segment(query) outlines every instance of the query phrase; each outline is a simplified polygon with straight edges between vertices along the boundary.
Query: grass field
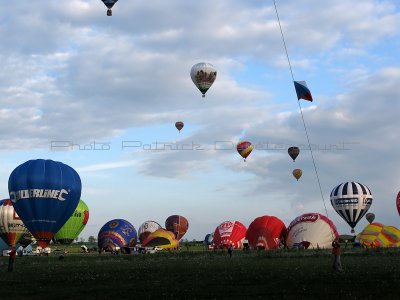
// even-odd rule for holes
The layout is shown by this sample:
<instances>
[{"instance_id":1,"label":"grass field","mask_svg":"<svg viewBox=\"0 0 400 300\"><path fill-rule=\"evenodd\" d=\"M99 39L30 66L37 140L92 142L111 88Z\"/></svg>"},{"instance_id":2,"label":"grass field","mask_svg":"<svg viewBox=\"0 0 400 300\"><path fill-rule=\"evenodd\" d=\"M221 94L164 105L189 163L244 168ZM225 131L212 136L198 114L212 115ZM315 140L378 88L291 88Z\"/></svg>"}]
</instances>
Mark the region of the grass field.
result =
<instances>
[{"instance_id":1,"label":"grass field","mask_svg":"<svg viewBox=\"0 0 400 300\"><path fill-rule=\"evenodd\" d=\"M225 252L185 251L174 253L162 253L139 255L127 255L115 256L108 254L67 254L62 261L57 256L39 257L18 257L13 272L7 272L8 257L0 257L0 284L2 299L114 299L118 298L139 299L167 298L172 299L182 298L187 299L247 299L251 298L274 299L400 299L400 252L396 250L383 251L369 250L348 251L342 254L342 262L345 272L335 275L331 271L331 258L329 252L319 251L308 251L250 252L236 251L231 259Z\"/></svg>"}]
</instances>

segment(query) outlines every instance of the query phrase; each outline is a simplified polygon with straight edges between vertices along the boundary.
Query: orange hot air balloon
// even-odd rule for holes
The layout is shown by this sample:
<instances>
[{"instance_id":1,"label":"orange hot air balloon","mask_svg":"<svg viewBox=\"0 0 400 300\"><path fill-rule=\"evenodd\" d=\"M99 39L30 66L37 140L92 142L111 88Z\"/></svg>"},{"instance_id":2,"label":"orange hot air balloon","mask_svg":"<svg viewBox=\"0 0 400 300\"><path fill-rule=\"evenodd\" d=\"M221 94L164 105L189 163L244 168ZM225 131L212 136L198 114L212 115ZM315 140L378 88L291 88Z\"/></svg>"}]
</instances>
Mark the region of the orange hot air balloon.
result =
<instances>
[{"instance_id":1,"label":"orange hot air balloon","mask_svg":"<svg viewBox=\"0 0 400 300\"><path fill-rule=\"evenodd\" d=\"M299 154L300 153L300 149L297 147L290 147L288 148L288 152L289 156L293 159L293 162L295 162L295 160Z\"/></svg>"},{"instance_id":2,"label":"orange hot air balloon","mask_svg":"<svg viewBox=\"0 0 400 300\"><path fill-rule=\"evenodd\" d=\"M165 226L167 230L172 232L176 235L175 236L178 241L182 238L187 231L189 227L189 225L188 221L185 217L178 215L172 215L167 218L165 222Z\"/></svg>"},{"instance_id":3,"label":"orange hot air balloon","mask_svg":"<svg viewBox=\"0 0 400 300\"><path fill-rule=\"evenodd\" d=\"M246 159L250 154L252 151L254 147L251 142L246 141L242 141L237 144L237 150L240 155L244 158L244 161L246 161Z\"/></svg>"},{"instance_id":4,"label":"orange hot air balloon","mask_svg":"<svg viewBox=\"0 0 400 300\"><path fill-rule=\"evenodd\" d=\"M294 169L292 173L294 177L298 180L299 180L299 179L302 175L302 170L300 169Z\"/></svg>"}]
</instances>

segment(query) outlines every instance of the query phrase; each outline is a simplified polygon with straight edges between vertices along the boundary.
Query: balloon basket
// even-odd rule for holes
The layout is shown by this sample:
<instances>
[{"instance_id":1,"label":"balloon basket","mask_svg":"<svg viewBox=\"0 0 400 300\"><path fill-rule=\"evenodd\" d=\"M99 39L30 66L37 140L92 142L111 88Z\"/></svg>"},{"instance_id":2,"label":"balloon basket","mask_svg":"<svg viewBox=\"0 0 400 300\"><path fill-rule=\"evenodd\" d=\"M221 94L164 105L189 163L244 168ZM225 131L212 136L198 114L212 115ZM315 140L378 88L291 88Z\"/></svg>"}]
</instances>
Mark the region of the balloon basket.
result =
<instances>
[{"instance_id":1,"label":"balloon basket","mask_svg":"<svg viewBox=\"0 0 400 300\"><path fill-rule=\"evenodd\" d=\"M354 228L353 230L352 228L351 233L354 234L355 232Z\"/></svg>"},{"instance_id":2,"label":"balloon basket","mask_svg":"<svg viewBox=\"0 0 400 300\"><path fill-rule=\"evenodd\" d=\"M109 9L107 11L107 16L112 16L112 11L113 10Z\"/></svg>"}]
</instances>

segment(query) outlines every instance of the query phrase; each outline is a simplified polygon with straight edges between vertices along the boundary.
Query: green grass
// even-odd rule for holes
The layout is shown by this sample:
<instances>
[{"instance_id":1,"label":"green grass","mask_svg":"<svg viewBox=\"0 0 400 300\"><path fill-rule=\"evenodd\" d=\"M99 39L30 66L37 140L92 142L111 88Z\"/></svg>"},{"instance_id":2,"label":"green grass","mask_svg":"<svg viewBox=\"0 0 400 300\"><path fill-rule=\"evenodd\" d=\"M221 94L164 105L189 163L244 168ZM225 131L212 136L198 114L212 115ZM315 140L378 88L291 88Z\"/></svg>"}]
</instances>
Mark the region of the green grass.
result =
<instances>
[{"instance_id":1,"label":"green grass","mask_svg":"<svg viewBox=\"0 0 400 300\"><path fill-rule=\"evenodd\" d=\"M140 299L166 298L171 299L221 299L225 298L236 299L256 298L269 299L329 299L334 297L338 299L399 299L400 287L400 252L396 250L380 251L349 251L342 254L342 262L345 272L335 275L331 271L331 258L329 252L319 251L286 251L245 253L241 251L235 251L233 257L229 258L225 252L185 251L174 253L163 253L140 255L129 255L113 256L109 254L85 254L67 254L63 261L58 260L58 256L40 257L17 257L14 272L7 272L8 257L0 258L0 284L2 299L113 299L117 298Z\"/></svg>"}]
</instances>

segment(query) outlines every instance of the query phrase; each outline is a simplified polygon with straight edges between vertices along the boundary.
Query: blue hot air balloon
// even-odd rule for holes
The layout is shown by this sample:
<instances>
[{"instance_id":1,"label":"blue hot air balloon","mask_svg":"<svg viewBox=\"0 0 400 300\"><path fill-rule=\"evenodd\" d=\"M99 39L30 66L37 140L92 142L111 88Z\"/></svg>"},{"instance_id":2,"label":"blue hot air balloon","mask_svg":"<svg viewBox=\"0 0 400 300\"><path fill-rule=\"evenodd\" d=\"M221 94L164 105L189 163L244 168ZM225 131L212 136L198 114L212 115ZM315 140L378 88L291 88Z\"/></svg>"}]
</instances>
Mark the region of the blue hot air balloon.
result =
<instances>
[{"instance_id":1,"label":"blue hot air balloon","mask_svg":"<svg viewBox=\"0 0 400 300\"><path fill-rule=\"evenodd\" d=\"M46 247L52 238L66 222L74 212L79 202L81 194L81 181L77 172L69 166L60 162L49 160L38 159L27 161L14 169L9 178L8 186L10 198L16 212L25 225L35 238L41 247Z\"/></svg>"},{"instance_id":2,"label":"blue hot air balloon","mask_svg":"<svg viewBox=\"0 0 400 300\"><path fill-rule=\"evenodd\" d=\"M137 241L137 234L136 230L133 225L129 222L125 220L121 219L115 219L107 222L100 230L98 234L98 245L99 249L103 249L107 251L113 251L116 247L123 248L127 248L134 247Z\"/></svg>"}]
</instances>

